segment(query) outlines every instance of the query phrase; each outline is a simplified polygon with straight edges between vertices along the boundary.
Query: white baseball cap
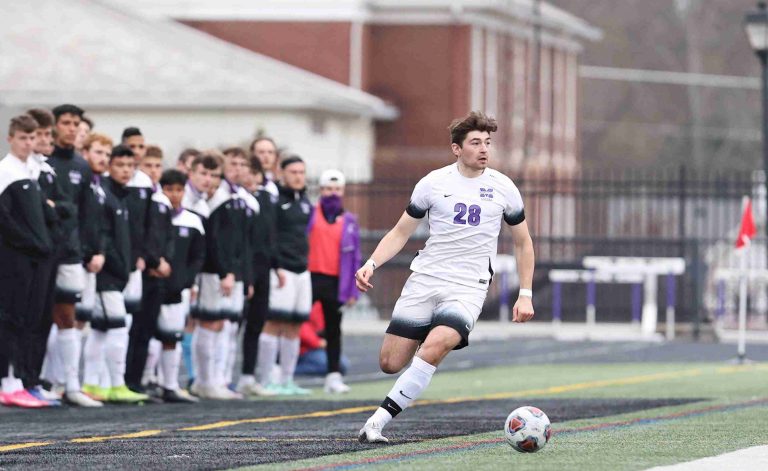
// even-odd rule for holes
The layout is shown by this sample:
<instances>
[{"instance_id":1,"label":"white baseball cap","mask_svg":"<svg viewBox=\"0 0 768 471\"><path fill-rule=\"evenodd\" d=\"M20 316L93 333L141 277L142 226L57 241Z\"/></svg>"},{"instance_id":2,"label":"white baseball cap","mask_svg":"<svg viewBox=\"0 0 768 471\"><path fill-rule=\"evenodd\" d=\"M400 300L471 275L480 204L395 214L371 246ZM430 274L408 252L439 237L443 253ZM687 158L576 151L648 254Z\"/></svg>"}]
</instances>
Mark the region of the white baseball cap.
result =
<instances>
[{"instance_id":1,"label":"white baseball cap","mask_svg":"<svg viewBox=\"0 0 768 471\"><path fill-rule=\"evenodd\" d=\"M319 182L320 186L323 187L333 185L335 184L344 187L345 185L345 178L342 172L334 169L330 169L323 172L320 177Z\"/></svg>"}]
</instances>

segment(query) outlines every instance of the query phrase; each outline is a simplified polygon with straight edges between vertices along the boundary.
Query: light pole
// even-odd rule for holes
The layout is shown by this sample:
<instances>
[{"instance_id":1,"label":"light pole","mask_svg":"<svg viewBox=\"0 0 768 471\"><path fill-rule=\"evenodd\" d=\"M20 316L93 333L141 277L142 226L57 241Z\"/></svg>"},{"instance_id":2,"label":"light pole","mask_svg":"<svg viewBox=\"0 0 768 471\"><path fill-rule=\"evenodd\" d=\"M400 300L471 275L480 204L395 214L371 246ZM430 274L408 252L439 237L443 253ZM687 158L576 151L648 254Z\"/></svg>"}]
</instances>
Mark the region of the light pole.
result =
<instances>
[{"instance_id":1,"label":"light pole","mask_svg":"<svg viewBox=\"0 0 768 471\"><path fill-rule=\"evenodd\" d=\"M762 142L763 162L765 175L766 195L768 199L768 12L765 1L758 1L757 10L746 14L745 19L745 28L750 44L758 57L760 61L762 72ZM768 228L768 204L766 204L766 223Z\"/></svg>"}]
</instances>

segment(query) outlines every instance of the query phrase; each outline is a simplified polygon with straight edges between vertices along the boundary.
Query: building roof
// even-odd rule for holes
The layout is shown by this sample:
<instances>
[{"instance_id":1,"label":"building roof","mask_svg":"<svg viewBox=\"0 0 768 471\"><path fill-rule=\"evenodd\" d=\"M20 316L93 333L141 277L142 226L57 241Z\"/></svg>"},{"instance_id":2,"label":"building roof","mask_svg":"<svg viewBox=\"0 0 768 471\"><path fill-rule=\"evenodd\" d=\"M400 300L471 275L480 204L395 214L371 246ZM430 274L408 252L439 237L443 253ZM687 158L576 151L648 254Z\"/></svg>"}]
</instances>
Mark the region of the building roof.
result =
<instances>
[{"instance_id":1,"label":"building roof","mask_svg":"<svg viewBox=\"0 0 768 471\"><path fill-rule=\"evenodd\" d=\"M383 22L443 22L447 19L456 22L474 23L480 17L511 21L521 21L531 26L538 22L545 27L578 39L597 40L602 37L602 32L576 16L545 2L541 2L540 22L534 13L534 0L108 0L114 3L128 5L148 15L156 17L170 17L182 20L251 20L274 21L358 21L374 23Z\"/></svg>"},{"instance_id":2,"label":"building roof","mask_svg":"<svg viewBox=\"0 0 768 471\"><path fill-rule=\"evenodd\" d=\"M291 109L312 110L394 120L398 112L394 107L374 96L234 45L168 19L146 17L95 0L70 0L63 4L58 0L26 0L22 2L4 2L0 24L0 106L48 106L70 101L87 108L144 108L217 109L226 108L249 109Z\"/></svg>"}]
</instances>

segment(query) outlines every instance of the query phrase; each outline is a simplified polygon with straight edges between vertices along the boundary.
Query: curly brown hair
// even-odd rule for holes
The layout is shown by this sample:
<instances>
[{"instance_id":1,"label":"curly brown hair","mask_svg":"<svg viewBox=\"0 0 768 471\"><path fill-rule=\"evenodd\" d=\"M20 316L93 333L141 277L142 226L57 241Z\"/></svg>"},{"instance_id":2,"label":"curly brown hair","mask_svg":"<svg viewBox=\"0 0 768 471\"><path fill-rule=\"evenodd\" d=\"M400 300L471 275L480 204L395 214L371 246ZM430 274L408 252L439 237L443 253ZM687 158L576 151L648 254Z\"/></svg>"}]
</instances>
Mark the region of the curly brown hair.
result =
<instances>
[{"instance_id":1,"label":"curly brown hair","mask_svg":"<svg viewBox=\"0 0 768 471\"><path fill-rule=\"evenodd\" d=\"M496 120L479 111L472 111L465 117L456 119L450 124L449 128L451 136L451 143L459 145L461 147L468 133L472 131L478 131L491 133L497 131L498 127Z\"/></svg>"}]
</instances>

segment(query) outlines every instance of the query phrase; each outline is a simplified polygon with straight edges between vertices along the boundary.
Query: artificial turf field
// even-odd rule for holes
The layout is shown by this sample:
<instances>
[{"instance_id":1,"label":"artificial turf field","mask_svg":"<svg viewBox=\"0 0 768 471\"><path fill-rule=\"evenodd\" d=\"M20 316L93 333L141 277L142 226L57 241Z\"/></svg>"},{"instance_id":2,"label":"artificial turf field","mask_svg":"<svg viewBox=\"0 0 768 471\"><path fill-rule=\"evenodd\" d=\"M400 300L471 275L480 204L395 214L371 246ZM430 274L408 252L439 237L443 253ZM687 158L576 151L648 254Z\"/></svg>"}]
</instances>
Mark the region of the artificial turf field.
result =
<instances>
[{"instance_id":1,"label":"artificial turf field","mask_svg":"<svg viewBox=\"0 0 768 471\"><path fill-rule=\"evenodd\" d=\"M188 406L148 404L143 406L111 406L98 410L66 408L39 411L0 409L0 469L225 469L232 468L263 469L462 469L639 469L697 459L768 442L768 366L760 363L739 367L717 359L727 359L729 350L717 345L675 343L666 345L570 344L552 343L553 350L565 349L557 363L531 364L510 351L526 352L525 346L549 344L540 340L521 340L513 344L499 342L476 349L479 355L471 369L460 369L460 363L472 357L470 348L455 355L459 361L438 372L422 400L391 423L385 432L392 442L384 447L356 443L356 432L390 388L393 379L355 382L351 394L335 399L318 392L308 399L214 402ZM521 405L535 405L546 411L553 423L554 437L543 451L529 455L517 453L502 441L501 427L508 412ZM655 356L698 357L703 362L631 361ZM509 365L481 366L498 363L499 354L489 354L495 348L509 355ZM751 349L754 359L768 359L768 349Z\"/></svg>"}]
</instances>

